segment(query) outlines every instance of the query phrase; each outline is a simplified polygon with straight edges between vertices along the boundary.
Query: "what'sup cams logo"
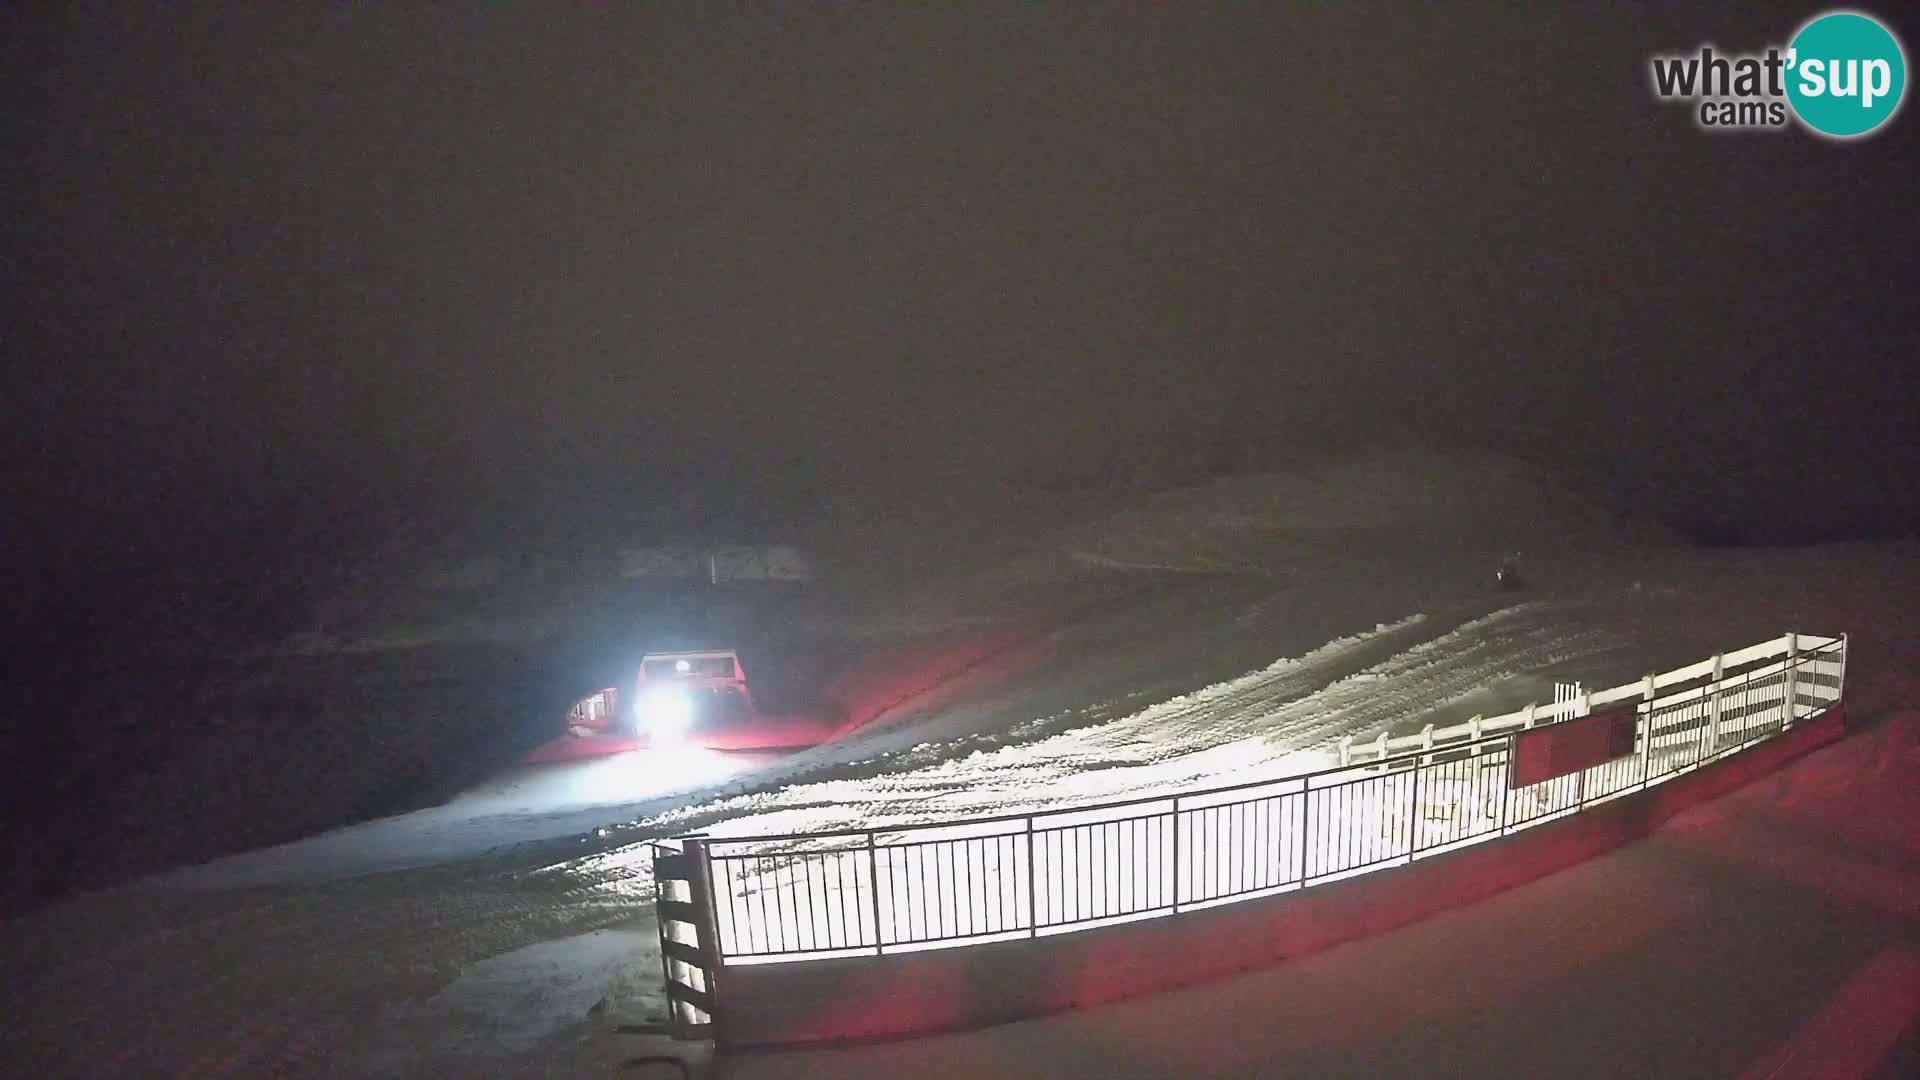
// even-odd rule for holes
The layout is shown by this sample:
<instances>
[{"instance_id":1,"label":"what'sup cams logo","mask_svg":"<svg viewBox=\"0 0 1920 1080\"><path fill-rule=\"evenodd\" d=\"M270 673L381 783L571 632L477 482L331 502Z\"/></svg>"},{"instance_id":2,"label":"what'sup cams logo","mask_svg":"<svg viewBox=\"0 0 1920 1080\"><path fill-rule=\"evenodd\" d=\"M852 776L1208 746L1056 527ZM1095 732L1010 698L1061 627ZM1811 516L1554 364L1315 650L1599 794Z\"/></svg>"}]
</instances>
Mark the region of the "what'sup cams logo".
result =
<instances>
[{"instance_id":1,"label":"what'sup cams logo","mask_svg":"<svg viewBox=\"0 0 1920 1080\"><path fill-rule=\"evenodd\" d=\"M1762 52L1729 54L1706 45L1687 55L1657 55L1650 59L1651 84L1658 99L1689 103L1697 126L1708 131L1784 129L1794 120L1814 134L1831 139L1856 139L1883 129L1900 109L1905 91L1906 61L1900 42L1886 25L1865 13L1841 10L1819 14L1801 27L1786 46L1770 46Z\"/></svg>"}]
</instances>

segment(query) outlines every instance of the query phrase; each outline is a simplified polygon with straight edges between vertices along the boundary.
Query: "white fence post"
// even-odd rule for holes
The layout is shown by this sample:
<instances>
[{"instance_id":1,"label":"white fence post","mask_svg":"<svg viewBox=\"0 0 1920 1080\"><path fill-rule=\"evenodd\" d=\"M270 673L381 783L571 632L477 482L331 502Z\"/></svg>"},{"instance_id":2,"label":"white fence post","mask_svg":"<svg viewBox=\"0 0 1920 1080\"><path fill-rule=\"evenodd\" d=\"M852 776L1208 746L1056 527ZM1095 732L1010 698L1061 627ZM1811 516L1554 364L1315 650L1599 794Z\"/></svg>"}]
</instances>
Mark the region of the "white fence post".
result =
<instances>
[{"instance_id":1,"label":"white fence post","mask_svg":"<svg viewBox=\"0 0 1920 1080\"><path fill-rule=\"evenodd\" d=\"M1841 638L1839 682L1835 689L1835 700L1839 701L1844 699L1846 669L1848 654L1850 650L1850 637L1844 633Z\"/></svg>"},{"instance_id":2,"label":"white fence post","mask_svg":"<svg viewBox=\"0 0 1920 1080\"><path fill-rule=\"evenodd\" d=\"M1352 748L1355 737L1351 734L1342 737L1339 743L1340 762L1343 768L1350 765L1352 758Z\"/></svg>"},{"instance_id":3,"label":"white fence post","mask_svg":"<svg viewBox=\"0 0 1920 1080\"><path fill-rule=\"evenodd\" d=\"M1639 753L1640 763L1640 779L1644 782L1649 774L1651 742L1654 728L1654 702L1657 691L1655 674L1649 673L1645 678L1643 686L1643 694L1645 705L1644 719L1639 721L1640 731Z\"/></svg>"},{"instance_id":4,"label":"white fence post","mask_svg":"<svg viewBox=\"0 0 1920 1080\"><path fill-rule=\"evenodd\" d=\"M1037 864L1035 850L1034 818L1030 815L1025 819L1026 846L1028 937L1037 936L1039 927L1037 912ZM880 936L876 927L876 943Z\"/></svg>"},{"instance_id":5,"label":"white fence post","mask_svg":"<svg viewBox=\"0 0 1920 1080\"><path fill-rule=\"evenodd\" d=\"M1178 913L1180 909L1181 864L1180 819L1179 799L1176 795L1172 801L1170 817L1172 832L1171 844L1172 848L1172 856L1170 862L1172 878L1171 885L1171 905L1173 912ZM1038 925L1036 921L1036 935Z\"/></svg>"},{"instance_id":6,"label":"white fence post","mask_svg":"<svg viewBox=\"0 0 1920 1080\"><path fill-rule=\"evenodd\" d=\"M1712 659L1712 669L1711 673L1712 687L1709 706L1709 721L1706 733L1708 753L1716 749L1719 737L1723 705L1722 696L1722 684L1724 677L1724 654L1716 653Z\"/></svg>"},{"instance_id":7,"label":"white fence post","mask_svg":"<svg viewBox=\"0 0 1920 1080\"><path fill-rule=\"evenodd\" d=\"M1787 652L1783 675L1783 686L1784 692L1782 729L1791 728L1796 714L1796 668L1798 655L1798 636L1796 631L1790 631L1787 635Z\"/></svg>"},{"instance_id":8,"label":"white fence post","mask_svg":"<svg viewBox=\"0 0 1920 1080\"><path fill-rule=\"evenodd\" d=\"M1584 717L1591 715L1591 691L1585 688L1582 683L1575 683L1578 694L1575 716ZM1576 783L1575 806L1585 806L1585 783L1587 775L1593 768L1582 768L1576 775Z\"/></svg>"},{"instance_id":9,"label":"white fence post","mask_svg":"<svg viewBox=\"0 0 1920 1080\"><path fill-rule=\"evenodd\" d=\"M1523 726L1530 729L1535 726L1536 718L1536 704L1531 702L1523 709Z\"/></svg>"}]
</instances>

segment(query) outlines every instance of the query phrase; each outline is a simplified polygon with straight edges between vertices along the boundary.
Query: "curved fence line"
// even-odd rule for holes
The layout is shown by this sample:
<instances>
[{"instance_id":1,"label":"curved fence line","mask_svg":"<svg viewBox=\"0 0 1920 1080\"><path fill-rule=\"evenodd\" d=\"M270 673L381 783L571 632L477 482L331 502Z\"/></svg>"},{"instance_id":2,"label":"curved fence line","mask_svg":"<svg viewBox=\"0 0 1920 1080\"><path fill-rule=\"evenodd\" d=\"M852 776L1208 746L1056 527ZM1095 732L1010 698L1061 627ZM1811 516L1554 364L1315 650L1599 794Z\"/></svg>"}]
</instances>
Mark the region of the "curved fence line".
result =
<instances>
[{"instance_id":1,"label":"curved fence line","mask_svg":"<svg viewBox=\"0 0 1920 1080\"><path fill-rule=\"evenodd\" d=\"M736 964L909 951L1065 932L1301 889L1491 840L1656 784L1777 734L1839 701L1844 681L1846 639L1788 636L1551 706L1341 748L1345 765L1286 778L1060 810L886 828L739 838L684 838L703 866L699 920L713 928L713 960ZM1528 784L1539 733L1595 713L1596 706L1613 706L1615 744L1592 763Z\"/></svg>"}]
</instances>

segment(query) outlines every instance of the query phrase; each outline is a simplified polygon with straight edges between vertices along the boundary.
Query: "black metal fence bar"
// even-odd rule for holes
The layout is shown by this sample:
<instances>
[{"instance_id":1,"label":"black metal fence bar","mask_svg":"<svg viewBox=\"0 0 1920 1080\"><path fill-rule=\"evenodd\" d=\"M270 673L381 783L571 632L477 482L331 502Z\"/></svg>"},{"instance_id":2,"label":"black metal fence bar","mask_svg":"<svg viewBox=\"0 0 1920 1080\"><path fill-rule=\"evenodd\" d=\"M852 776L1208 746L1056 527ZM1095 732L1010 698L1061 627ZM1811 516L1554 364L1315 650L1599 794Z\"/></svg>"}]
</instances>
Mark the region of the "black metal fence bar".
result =
<instances>
[{"instance_id":1,"label":"black metal fence bar","mask_svg":"<svg viewBox=\"0 0 1920 1080\"><path fill-rule=\"evenodd\" d=\"M1424 767L1428 777L1422 786L1423 798L1416 817L1415 852L1448 846L1477 837L1499 833L1510 753L1511 736L1492 746L1475 746L1468 751L1434 755L1435 759Z\"/></svg>"},{"instance_id":2,"label":"black metal fence bar","mask_svg":"<svg viewBox=\"0 0 1920 1080\"><path fill-rule=\"evenodd\" d=\"M1280 779L1167 797L1146 797L1069 810L866 831L706 840L721 956L737 961L919 948L1049 932L1150 916L1365 872L1512 832L1655 783L1766 738L1839 699L1842 688L1846 642L1837 638L1746 671L1642 700L1632 754L1524 788L1508 785L1516 732Z\"/></svg>"}]
</instances>

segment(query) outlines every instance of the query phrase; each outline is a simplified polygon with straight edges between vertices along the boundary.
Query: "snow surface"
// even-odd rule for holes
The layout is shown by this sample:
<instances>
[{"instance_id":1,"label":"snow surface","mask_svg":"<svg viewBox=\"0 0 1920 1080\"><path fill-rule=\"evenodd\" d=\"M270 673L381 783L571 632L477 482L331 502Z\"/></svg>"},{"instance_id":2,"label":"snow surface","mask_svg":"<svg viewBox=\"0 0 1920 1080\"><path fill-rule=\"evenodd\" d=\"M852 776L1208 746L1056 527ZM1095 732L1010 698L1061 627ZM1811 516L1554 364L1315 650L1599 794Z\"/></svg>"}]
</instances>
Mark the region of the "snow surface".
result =
<instances>
[{"instance_id":1,"label":"snow surface","mask_svg":"<svg viewBox=\"0 0 1920 1080\"><path fill-rule=\"evenodd\" d=\"M1058 631L1046 664L990 691L898 710L846 741L786 756L654 760L642 755L550 766L497 778L443 805L78 898L8 923L0 934L0 980L10 998L4 1055L51 1076L196 1070L203 1075L457 1074L554 1075L601 1065L618 1042L606 1025L659 1011L647 837L697 829L720 835L905 823L959 815L1064 807L1126 795L1279 776L1318 760L1341 735L1410 730L1549 699L1556 678L1608 685L1793 629L1854 633L1860 665L1916 655L1904 603L1918 593L1910 548L1721 553L1580 544L1578 557L1529 556L1542 590L1520 602L1482 588L1490 546L1385 531L1304 536L1233 518L1224 509L1253 498L1245 489L1208 495L1200 568L1258 553L1262 570L1224 585L1205 577L1180 586L1141 576L1143 601ZM1071 553L1087 545L1068 536L1042 553L983 571L952 591L972 606L1014 583L1027 592L1095 571ZM1100 552L1123 562L1150 546L1157 561L1197 518L1181 510L1167 528L1136 522L1154 544Z\"/></svg>"},{"instance_id":2,"label":"snow surface","mask_svg":"<svg viewBox=\"0 0 1920 1080\"><path fill-rule=\"evenodd\" d=\"M922 743L893 759L854 764L889 766L871 776L823 780L676 810L640 824L684 831L690 823L715 836L814 831L1022 812L1280 778L1335 763L1326 751L1341 735L1401 726L1502 679L1606 648L1613 640L1570 622L1549 604L1508 607L1435 635L1435 621L1419 614L1329 643L1299 658L1281 658L1265 668L1102 721L1085 723L1076 715L1038 717L1002 733Z\"/></svg>"}]
</instances>

